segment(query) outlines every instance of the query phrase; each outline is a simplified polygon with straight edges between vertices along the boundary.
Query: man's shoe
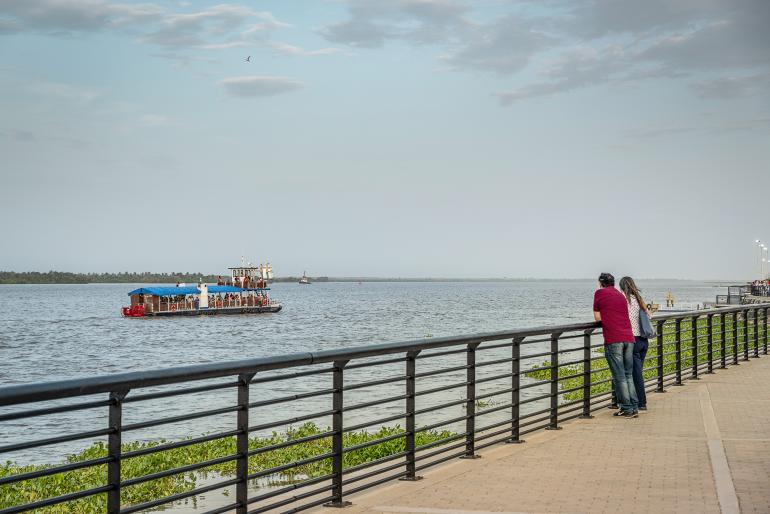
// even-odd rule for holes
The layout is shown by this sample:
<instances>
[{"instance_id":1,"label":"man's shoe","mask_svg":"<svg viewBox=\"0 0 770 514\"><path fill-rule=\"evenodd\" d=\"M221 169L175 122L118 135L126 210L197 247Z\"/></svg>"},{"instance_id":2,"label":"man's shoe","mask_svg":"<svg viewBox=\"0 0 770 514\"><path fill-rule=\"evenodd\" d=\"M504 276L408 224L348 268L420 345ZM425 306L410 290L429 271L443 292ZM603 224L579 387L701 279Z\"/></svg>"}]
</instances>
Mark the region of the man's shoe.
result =
<instances>
[{"instance_id":1,"label":"man's shoe","mask_svg":"<svg viewBox=\"0 0 770 514\"><path fill-rule=\"evenodd\" d=\"M638 411L634 410L635 411L627 411L624 416L624 417L631 418L639 418Z\"/></svg>"},{"instance_id":2,"label":"man's shoe","mask_svg":"<svg viewBox=\"0 0 770 514\"><path fill-rule=\"evenodd\" d=\"M606 406L608 407L606 408L613 409L619 409L619 408L618 404L611 404Z\"/></svg>"},{"instance_id":3,"label":"man's shoe","mask_svg":"<svg viewBox=\"0 0 770 514\"><path fill-rule=\"evenodd\" d=\"M643 411L647 411L647 407L645 406L640 406L639 405L638 410Z\"/></svg>"},{"instance_id":4,"label":"man's shoe","mask_svg":"<svg viewBox=\"0 0 770 514\"><path fill-rule=\"evenodd\" d=\"M621 410L616 411L618 412L613 413L613 416L616 417L621 417L626 415L627 411Z\"/></svg>"}]
</instances>

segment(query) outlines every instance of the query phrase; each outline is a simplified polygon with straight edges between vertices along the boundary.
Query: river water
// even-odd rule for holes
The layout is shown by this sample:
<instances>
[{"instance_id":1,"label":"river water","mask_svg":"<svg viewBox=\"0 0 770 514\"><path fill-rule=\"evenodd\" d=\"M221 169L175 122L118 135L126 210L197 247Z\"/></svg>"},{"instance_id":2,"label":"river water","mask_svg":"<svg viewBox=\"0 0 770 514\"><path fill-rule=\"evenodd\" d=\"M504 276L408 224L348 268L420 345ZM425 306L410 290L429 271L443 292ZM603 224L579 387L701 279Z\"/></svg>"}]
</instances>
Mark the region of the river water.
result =
<instances>
[{"instance_id":1,"label":"river water","mask_svg":"<svg viewBox=\"0 0 770 514\"><path fill-rule=\"evenodd\" d=\"M128 302L127 292L140 285L124 284L62 285L0 285L0 387L37 382L337 348L403 340L589 321L595 281L567 281L360 283L273 284L272 297L285 305L278 314L132 319L120 318L120 307ZM35 439L59 435L73 429L88 430L106 427L106 408L0 423L0 447L27 439L33 427ZM679 308L693 308L725 290L713 283L686 281L640 281L645 299L665 303L666 292L672 291ZM222 415L127 433L125 439L142 440L174 439L234 428L234 415ZM175 399L134 404L124 410L124 424L189 412L191 408L188 397L186 405ZM88 440L0 455L0 459L21 462L56 462L92 443ZM328 395L306 401L276 406L253 414L251 424L330 409ZM330 387L328 374L316 378L276 383L256 391L252 385L252 397L267 398ZM198 396L193 407L199 410L233 404L232 389ZM404 408L400 401L369 412L370 420L396 413ZM366 389L346 397L346 402L369 401L375 395ZM403 384L378 390L377 395L399 395ZM434 400L445 401L462 397L464 390L456 389ZM346 374L346 381L371 378L363 372ZM436 383L463 380L461 375L441 377ZM404 368L377 371L389 377ZM448 360L434 365L456 365L462 362ZM436 422L429 415L417 424ZM317 424L327 426L330 418L321 418ZM543 394L534 387L527 394ZM0 413L17 409L1 408Z\"/></svg>"}]
</instances>

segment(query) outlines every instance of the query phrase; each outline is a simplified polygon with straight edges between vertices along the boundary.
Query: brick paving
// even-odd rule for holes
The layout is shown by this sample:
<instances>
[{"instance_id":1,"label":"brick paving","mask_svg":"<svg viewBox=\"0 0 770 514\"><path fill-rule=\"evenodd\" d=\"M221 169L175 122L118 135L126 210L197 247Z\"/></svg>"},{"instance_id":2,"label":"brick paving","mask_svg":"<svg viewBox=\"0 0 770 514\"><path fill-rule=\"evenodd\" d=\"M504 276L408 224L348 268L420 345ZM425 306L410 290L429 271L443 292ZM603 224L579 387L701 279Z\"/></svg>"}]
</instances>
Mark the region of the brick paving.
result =
<instances>
[{"instance_id":1,"label":"brick paving","mask_svg":"<svg viewBox=\"0 0 770 514\"><path fill-rule=\"evenodd\" d=\"M346 498L354 503L345 509L345 513L442 514L530 513L733 513L770 513L770 357L763 356L711 375L701 375L700 381L686 381L684 387L668 387L666 394L651 393L648 397L649 410L636 419L614 419L608 409L595 413L595 419L566 422L562 431L542 431L528 435L526 443L517 445L499 445L480 452L482 459L454 461L423 472L424 480L416 482L395 482Z\"/></svg>"}]
</instances>

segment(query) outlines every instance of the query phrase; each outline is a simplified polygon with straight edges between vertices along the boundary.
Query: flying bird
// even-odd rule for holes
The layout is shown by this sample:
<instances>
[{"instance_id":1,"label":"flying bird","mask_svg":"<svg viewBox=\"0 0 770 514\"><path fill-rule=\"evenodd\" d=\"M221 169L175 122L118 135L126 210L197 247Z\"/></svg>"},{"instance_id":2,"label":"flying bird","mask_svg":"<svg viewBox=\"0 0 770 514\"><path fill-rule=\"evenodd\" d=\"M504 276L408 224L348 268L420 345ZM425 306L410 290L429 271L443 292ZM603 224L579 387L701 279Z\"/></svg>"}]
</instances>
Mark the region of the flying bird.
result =
<instances>
[{"instance_id":1,"label":"flying bird","mask_svg":"<svg viewBox=\"0 0 770 514\"><path fill-rule=\"evenodd\" d=\"M246 62L250 62L250 56L251 58L250 54L245 60Z\"/></svg>"}]
</instances>

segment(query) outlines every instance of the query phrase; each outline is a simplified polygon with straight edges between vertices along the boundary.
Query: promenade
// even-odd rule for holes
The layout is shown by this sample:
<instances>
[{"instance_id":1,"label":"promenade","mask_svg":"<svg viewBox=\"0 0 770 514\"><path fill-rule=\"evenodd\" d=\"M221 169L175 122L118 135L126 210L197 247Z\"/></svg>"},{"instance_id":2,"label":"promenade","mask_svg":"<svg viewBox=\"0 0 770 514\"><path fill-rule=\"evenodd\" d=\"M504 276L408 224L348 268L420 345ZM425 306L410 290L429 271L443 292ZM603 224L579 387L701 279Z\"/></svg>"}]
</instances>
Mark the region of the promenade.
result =
<instances>
[{"instance_id":1,"label":"promenade","mask_svg":"<svg viewBox=\"0 0 770 514\"><path fill-rule=\"evenodd\" d=\"M348 513L436 514L529 513L685 513L770 513L770 369L770 358L764 357L701 376L701 380L687 380L682 387L669 386L666 393L649 393L649 410L636 419L616 419L608 408L596 413L594 419L571 421L558 431L541 431L528 435L524 444L502 444L480 452L482 459L458 460L423 473L424 479L416 482L396 482L362 494L348 497L354 504L344 510Z\"/></svg>"}]
</instances>

